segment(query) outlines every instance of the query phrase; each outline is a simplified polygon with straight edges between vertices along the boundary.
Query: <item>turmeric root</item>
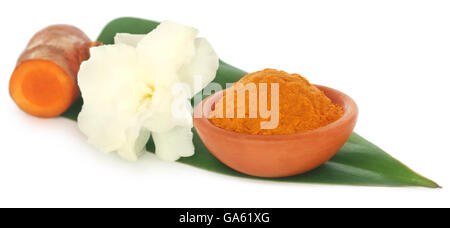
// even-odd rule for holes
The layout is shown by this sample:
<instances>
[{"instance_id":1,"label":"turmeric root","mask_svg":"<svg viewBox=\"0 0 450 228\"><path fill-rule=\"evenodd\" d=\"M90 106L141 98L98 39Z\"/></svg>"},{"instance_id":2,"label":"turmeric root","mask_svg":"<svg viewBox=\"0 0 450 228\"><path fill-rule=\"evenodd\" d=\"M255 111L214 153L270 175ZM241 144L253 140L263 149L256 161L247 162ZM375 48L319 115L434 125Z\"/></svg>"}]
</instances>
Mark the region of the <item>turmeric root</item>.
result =
<instances>
[{"instance_id":1,"label":"turmeric root","mask_svg":"<svg viewBox=\"0 0 450 228\"><path fill-rule=\"evenodd\" d=\"M25 112L38 117L53 117L58 116L67 110L74 101L78 98L80 94L77 82L77 75L81 62L89 58L89 48L97 43L91 41L82 31L75 27L68 25L54 25L43 29L34 35L19 58L15 69L11 77L9 87L10 95L17 105Z\"/></svg>"}]
</instances>

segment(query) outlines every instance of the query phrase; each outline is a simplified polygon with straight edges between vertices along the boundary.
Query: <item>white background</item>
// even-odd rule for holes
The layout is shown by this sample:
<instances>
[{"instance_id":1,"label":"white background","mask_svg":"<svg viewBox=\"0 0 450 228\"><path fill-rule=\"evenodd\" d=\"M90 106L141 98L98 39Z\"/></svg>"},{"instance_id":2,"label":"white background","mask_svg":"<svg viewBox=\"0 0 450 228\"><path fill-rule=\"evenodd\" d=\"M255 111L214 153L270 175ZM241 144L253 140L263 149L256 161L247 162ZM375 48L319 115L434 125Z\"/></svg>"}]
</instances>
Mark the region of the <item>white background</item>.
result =
<instances>
[{"instance_id":1,"label":"white background","mask_svg":"<svg viewBox=\"0 0 450 228\"><path fill-rule=\"evenodd\" d=\"M448 1L270 1L131 1L17 1L1 2L0 13L1 29L0 42L0 104L1 147L0 154L0 207L226 207L409 207L450 206L449 124L450 32L450 6ZM135 163L123 161L113 154L103 154L86 143L75 122L63 118L43 119L32 117L20 111L9 97L8 82L18 56L33 34L47 25L58 23L72 24L79 27L94 40L108 21L121 16L134 16L157 20L168 19L198 28L211 43L222 59L249 72L269 67L300 73L312 82L336 88L352 96L359 105L360 115L356 131L417 171L441 184L443 189L360 187L279 183L242 179L219 175L180 164L163 162L149 153Z\"/></svg>"}]
</instances>

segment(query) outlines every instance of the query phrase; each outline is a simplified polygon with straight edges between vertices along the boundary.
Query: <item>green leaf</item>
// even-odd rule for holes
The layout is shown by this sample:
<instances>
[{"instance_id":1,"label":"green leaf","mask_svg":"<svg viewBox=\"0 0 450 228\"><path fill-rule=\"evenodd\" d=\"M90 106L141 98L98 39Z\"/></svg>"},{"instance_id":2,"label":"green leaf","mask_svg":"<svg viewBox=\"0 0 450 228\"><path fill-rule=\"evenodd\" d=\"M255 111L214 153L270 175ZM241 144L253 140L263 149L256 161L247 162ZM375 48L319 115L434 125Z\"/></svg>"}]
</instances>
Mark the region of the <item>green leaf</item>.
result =
<instances>
[{"instance_id":1,"label":"green leaf","mask_svg":"<svg viewBox=\"0 0 450 228\"><path fill-rule=\"evenodd\" d=\"M349 185L372 186L420 186L434 188L439 187L436 183L419 175L392 157L376 146L355 133L353 133L347 142L333 158L315 170L299 175L282 178L262 178L249 176L235 171L229 168L214 157L210 153L205 146L194 129L194 135L195 155L191 157L181 158L179 162L202 169L231 176L264 180L284 182L311 183ZM115 34L121 32L125 33L144 34L148 33L158 25L158 22L134 18L119 18L111 22L107 25L99 36L98 40L106 44L112 44ZM220 66L217 73L215 81L223 86L227 83L231 83L237 81L247 73L220 60ZM63 116L70 119L75 120L78 114L81 109L82 101L78 100ZM151 139L146 146L149 151L154 151L154 145Z\"/></svg>"},{"instance_id":2,"label":"green leaf","mask_svg":"<svg viewBox=\"0 0 450 228\"><path fill-rule=\"evenodd\" d=\"M341 149L332 159L315 170L299 175L282 178L261 178L249 176L235 171L229 168L212 156L201 141L197 134L194 134L194 143L196 151L194 156L180 159L179 162L207 170L227 175L265 180L285 182L312 183L348 185L373 186L421 186L434 188L439 187L436 183L417 174L405 166L377 147L355 133L353 133L346 144ZM150 144L149 148L153 148Z\"/></svg>"}]
</instances>

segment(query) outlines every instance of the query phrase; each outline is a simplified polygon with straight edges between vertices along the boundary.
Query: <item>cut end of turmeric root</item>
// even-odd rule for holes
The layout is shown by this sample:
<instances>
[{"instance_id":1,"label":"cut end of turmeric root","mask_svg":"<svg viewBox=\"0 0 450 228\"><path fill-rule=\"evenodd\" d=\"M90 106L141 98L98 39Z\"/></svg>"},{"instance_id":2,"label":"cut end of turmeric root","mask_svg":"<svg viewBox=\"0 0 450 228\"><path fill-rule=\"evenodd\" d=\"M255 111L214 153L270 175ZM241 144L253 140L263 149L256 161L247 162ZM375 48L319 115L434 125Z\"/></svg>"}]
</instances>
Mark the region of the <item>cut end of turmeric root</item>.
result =
<instances>
[{"instance_id":1,"label":"cut end of turmeric root","mask_svg":"<svg viewBox=\"0 0 450 228\"><path fill-rule=\"evenodd\" d=\"M97 42L93 42L79 29L70 25L52 25L41 30L34 35L18 59L16 67L11 77L9 87L10 94L12 98L21 109L27 113L39 117L55 117L60 115L66 111L80 95L79 89L77 83L77 75L81 62L89 58L89 47L101 45Z\"/></svg>"},{"instance_id":2,"label":"cut end of turmeric root","mask_svg":"<svg viewBox=\"0 0 450 228\"><path fill-rule=\"evenodd\" d=\"M10 95L17 105L25 112L38 117L53 117L58 116L67 110L73 102L78 96L77 86L76 86L71 78L63 69L53 62L46 60L35 59L33 60L28 60L17 66L11 77L9 87Z\"/></svg>"}]
</instances>

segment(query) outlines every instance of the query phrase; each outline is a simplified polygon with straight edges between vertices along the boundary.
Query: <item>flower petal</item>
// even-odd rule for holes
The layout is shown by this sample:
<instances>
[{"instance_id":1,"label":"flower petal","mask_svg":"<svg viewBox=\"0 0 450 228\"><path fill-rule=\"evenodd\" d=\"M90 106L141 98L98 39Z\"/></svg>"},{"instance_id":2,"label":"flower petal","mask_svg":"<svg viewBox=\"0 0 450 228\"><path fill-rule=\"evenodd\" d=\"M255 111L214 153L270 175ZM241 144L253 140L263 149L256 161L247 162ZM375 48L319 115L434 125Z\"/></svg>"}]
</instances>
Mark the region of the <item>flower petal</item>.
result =
<instances>
[{"instance_id":1,"label":"flower petal","mask_svg":"<svg viewBox=\"0 0 450 228\"><path fill-rule=\"evenodd\" d=\"M174 161L181 157L186 157L194 155L194 146L192 142L193 134L190 128L179 127L175 127L170 131L162 133L153 133L152 135L155 145L155 152L157 156L161 159L168 161Z\"/></svg>"},{"instance_id":2,"label":"flower petal","mask_svg":"<svg viewBox=\"0 0 450 228\"><path fill-rule=\"evenodd\" d=\"M197 38L195 41L195 55L188 64L184 65L179 72L180 78L181 81L187 83L191 88L192 93L191 97L200 91L215 78L216 72L219 66L219 60L217 55L207 40L203 38Z\"/></svg>"},{"instance_id":3,"label":"flower petal","mask_svg":"<svg viewBox=\"0 0 450 228\"><path fill-rule=\"evenodd\" d=\"M151 132L145 129L140 127L140 125L137 125L139 126L129 128L126 132L127 140L117 151L118 155L123 158L129 161L137 161L138 157L145 152L145 147L150 137Z\"/></svg>"},{"instance_id":4,"label":"flower petal","mask_svg":"<svg viewBox=\"0 0 450 228\"><path fill-rule=\"evenodd\" d=\"M166 132L170 130L176 126L188 127L192 127L192 110L189 99L188 95L185 91L181 91L173 90L177 86L173 86L172 89L166 88L157 88L153 96L151 105L152 109L152 112L144 118L143 126L147 129L153 132Z\"/></svg>"},{"instance_id":5,"label":"flower petal","mask_svg":"<svg viewBox=\"0 0 450 228\"><path fill-rule=\"evenodd\" d=\"M88 137L88 141L105 152L117 151L125 145L134 145L136 139L139 135L137 133L129 135L127 131L130 127L135 125L138 120L138 115L137 110L142 105L141 98L147 91L145 85L139 81L139 77L143 73L138 70L136 63L137 55L135 49L127 45L107 45L91 49L91 57L81 65L78 78L78 82L84 100L84 104L78 118L78 125L81 131ZM140 128L134 131L140 131ZM132 157L128 155L124 157Z\"/></svg>"},{"instance_id":6,"label":"flower petal","mask_svg":"<svg viewBox=\"0 0 450 228\"><path fill-rule=\"evenodd\" d=\"M129 45L133 47L136 47L139 42L145 37L145 35L139 34L120 33L117 33L114 38L114 43L117 44L124 44Z\"/></svg>"},{"instance_id":7,"label":"flower petal","mask_svg":"<svg viewBox=\"0 0 450 228\"><path fill-rule=\"evenodd\" d=\"M179 81L177 72L184 64L189 63L195 54L195 39L198 32L196 29L190 27L184 26L168 21L163 21L156 29L151 32L140 41L137 46L137 50L140 56L140 59L144 62L143 66L154 75L158 75L158 80L156 81L159 85L169 87L174 83Z\"/></svg>"},{"instance_id":8,"label":"flower petal","mask_svg":"<svg viewBox=\"0 0 450 228\"><path fill-rule=\"evenodd\" d=\"M192 58L195 53L195 49L194 42L199 31L191 27L185 26L168 21L164 21L156 28L147 35L138 43L137 48L139 52L157 62L164 62L169 63L176 68L179 68Z\"/></svg>"}]
</instances>

